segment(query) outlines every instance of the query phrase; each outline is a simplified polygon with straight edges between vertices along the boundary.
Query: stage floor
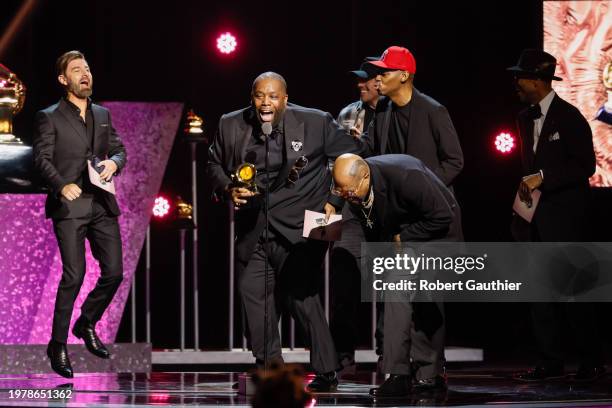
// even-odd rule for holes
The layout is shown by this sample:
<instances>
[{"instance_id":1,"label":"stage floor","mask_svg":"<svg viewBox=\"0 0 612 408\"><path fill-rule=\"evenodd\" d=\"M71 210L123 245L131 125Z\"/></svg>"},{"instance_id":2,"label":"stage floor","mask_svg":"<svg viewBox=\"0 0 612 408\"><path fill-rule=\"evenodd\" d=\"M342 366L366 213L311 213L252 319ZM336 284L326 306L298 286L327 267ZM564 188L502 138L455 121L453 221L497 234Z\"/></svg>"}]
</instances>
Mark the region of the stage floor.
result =
<instances>
[{"instance_id":1,"label":"stage floor","mask_svg":"<svg viewBox=\"0 0 612 408\"><path fill-rule=\"evenodd\" d=\"M71 382L55 375L0 376L0 406L29 407L96 407L115 408L131 406L217 406L249 406L248 397L238 395L234 387L238 379L238 373L188 372L154 372L147 374L78 374ZM529 407L554 406L562 407L585 406L612 406L612 374L591 385L578 385L569 380L546 384L519 384L509 379L510 371L449 370L449 390L445 395L423 396L402 400L373 401L367 394L373 383L381 382L372 372L362 371L342 381L336 393L315 395L316 406L357 406L361 407L378 406L478 406L494 404L498 406ZM70 392L70 398L58 399L38 398L17 398L17 390L50 391L58 393L63 390L65 397Z\"/></svg>"}]
</instances>

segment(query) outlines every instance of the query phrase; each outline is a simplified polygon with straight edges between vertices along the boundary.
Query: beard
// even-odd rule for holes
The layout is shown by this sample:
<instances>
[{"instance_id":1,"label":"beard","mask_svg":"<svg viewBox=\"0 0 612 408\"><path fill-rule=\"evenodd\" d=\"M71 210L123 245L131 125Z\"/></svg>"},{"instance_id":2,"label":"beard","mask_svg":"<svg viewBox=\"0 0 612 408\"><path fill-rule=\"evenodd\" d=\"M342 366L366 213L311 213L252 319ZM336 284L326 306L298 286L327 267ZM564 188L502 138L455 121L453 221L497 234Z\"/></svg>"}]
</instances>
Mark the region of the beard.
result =
<instances>
[{"instance_id":1,"label":"beard","mask_svg":"<svg viewBox=\"0 0 612 408\"><path fill-rule=\"evenodd\" d=\"M274 127L276 127L282 120L284 116L286 108L286 104L285 106L280 106L274 111L272 119L269 123ZM255 119L260 126L264 123L265 123L262 119L258 110L258 109L253 106L252 108Z\"/></svg>"},{"instance_id":2,"label":"beard","mask_svg":"<svg viewBox=\"0 0 612 408\"><path fill-rule=\"evenodd\" d=\"M83 99L87 98L91 96L93 92L91 84L89 87L84 88L83 89L79 83L70 82L68 85L68 91L76 96L81 99Z\"/></svg>"},{"instance_id":3,"label":"beard","mask_svg":"<svg viewBox=\"0 0 612 408\"><path fill-rule=\"evenodd\" d=\"M276 112L275 111L274 117L272 121L272 126L275 127L281 122L284 116L285 112L285 106L281 107L280 106Z\"/></svg>"}]
</instances>

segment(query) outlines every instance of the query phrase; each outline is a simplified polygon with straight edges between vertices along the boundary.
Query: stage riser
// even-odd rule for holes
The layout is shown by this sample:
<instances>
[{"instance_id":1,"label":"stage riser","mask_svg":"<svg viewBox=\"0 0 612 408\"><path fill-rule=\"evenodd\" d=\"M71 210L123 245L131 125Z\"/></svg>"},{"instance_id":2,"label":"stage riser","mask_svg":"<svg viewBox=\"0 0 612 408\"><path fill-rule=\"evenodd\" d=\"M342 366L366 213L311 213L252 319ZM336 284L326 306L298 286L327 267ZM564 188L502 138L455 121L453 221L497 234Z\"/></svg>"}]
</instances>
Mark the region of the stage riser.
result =
<instances>
[{"instance_id":1,"label":"stage riser","mask_svg":"<svg viewBox=\"0 0 612 408\"><path fill-rule=\"evenodd\" d=\"M151 372L151 345L146 343L120 343L107 345L112 357L107 360L101 359L91 354L83 344L68 344L68 352L75 373L120 373ZM39 374L52 373L46 351L47 345L0 345L0 374Z\"/></svg>"},{"instance_id":2,"label":"stage riser","mask_svg":"<svg viewBox=\"0 0 612 408\"><path fill-rule=\"evenodd\" d=\"M159 351L155 351L152 356L153 364L181 364L185 365L198 364L213 364L217 365L230 364L254 364L255 360L251 352L240 349L236 349L231 351L200 351L186 350L182 352L173 350ZM447 362L483 362L483 350L476 348L449 347L445 349L445 357ZM286 363L309 363L310 359L310 352L304 349L295 349L293 350L283 349L283 357ZM357 350L355 357L357 363L376 363L378 357L373 350Z\"/></svg>"}]
</instances>

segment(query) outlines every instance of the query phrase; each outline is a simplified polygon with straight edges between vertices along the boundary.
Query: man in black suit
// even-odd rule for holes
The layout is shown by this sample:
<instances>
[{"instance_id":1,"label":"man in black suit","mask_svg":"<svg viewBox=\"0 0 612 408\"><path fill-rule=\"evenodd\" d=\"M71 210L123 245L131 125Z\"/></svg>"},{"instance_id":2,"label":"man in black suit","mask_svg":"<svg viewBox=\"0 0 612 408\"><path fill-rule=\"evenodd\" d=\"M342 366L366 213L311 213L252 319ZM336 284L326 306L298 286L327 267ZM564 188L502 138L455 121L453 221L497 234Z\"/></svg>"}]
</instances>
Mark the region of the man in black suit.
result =
<instances>
[{"instance_id":1,"label":"man in black suit","mask_svg":"<svg viewBox=\"0 0 612 408\"><path fill-rule=\"evenodd\" d=\"M359 311L360 307L359 288L361 280L360 272L361 256L361 243L365 240L359 220L353 217L348 206L344 206L342 212L342 239L334 244L330 252L330 286L331 302L330 327L338 355L339 367L339 375L354 374L356 369L355 358L355 350L357 342L357 329L359 325ZM376 70L368 62L376 59L376 57L367 57L362 63L358 70L348 71L356 80L357 87L360 92L360 99L344 107L338 115L337 121L347 132L356 137L360 137L374 117L377 102L379 97L376 87Z\"/></svg>"},{"instance_id":2,"label":"man in black suit","mask_svg":"<svg viewBox=\"0 0 612 408\"><path fill-rule=\"evenodd\" d=\"M377 83L378 91L383 97L378 101L375 118L368 129L369 139L373 146L374 154L407 154L419 159L441 179L447 186L451 186L454 180L463 168L463 155L457 134L446 108L432 98L418 91L413 85L416 72L416 60L408 49L392 45L384 52L379 60L368 62L378 68Z\"/></svg>"},{"instance_id":3,"label":"man in black suit","mask_svg":"<svg viewBox=\"0 0 612 408\"><path fill-rule=\"evenodd\" d=\"M355 216L363 221L365 235L368 241L395 242L462 241L462 232L458 205L452 193L436 175L419 160L409 155L387 155L372 157L365 160L353 154L344 154L335 161L333 172L334 187L332 192L348 201ZM422 346L413 340L413 332L413 310L419 303L406 302L385 302L383 371L391 375L380 387L372 390L371 394L377 397L401 397L409 395L413 386L413 377L419 375L410 359L429 363L418 368L431 378L432 374L440 376L444 368L444 355L425 355ZM441 316L436 321L424 321L423 332L439 331ZM432 389L444 389L446 384L438 381ZM416 391L424 390L417 385Z\"/></svg>"},{"instance_id":4,"label":"man in black suit","mask_svg":"<svg viewBox=\"0 0 612 408\"><path fill-rule=\"evenodd\" d=\"M217 136L210 148L207 170L208 181L217 195L231 199L238 210L236 214L236 262L238 273L238 283L245 311L253 354L261 365L266 353L269 361L282 361L275 303L281 299L301 327L311 348L311 363L318 376L308 387L314 391L330 391L337 387L335 371L337 362L335 350L318 294L319 274L327 245L321 241L307 240L302 237L305 210L335 212L334 206L327 201L331 182L328 161L345 152L359 152L365 150L366 145L340 128L329 113L289 104L285 80L279 74L268 72L258 76L252 85L252 106L221 116ZM246 161L257 169L256 178L259 193L232 184L231 175ZM266 257L272 269L267 284L267 329L264 334L265 289L264 282ZM265 145L263 131L267 127L273 128L269 138L268 181L266 175ZM265 233L265 193L267 184L269 193L269 237Z\"/></svg>"},{"instance_id":5,"label":"man in black suit","mask_svg":"<svg viewBox=\"0 0 612 408\"><path fill-rule=\"evenodd\" d=\"M532 192L537 188L541 193L538 205L530 224L515 214L513 221L513 234L518 241L547 242L578 242L589 240L588 217L590 191L588 178L595 172L595 157L590 126L579 110L556 95L551 85L552 80L562 80L555 76L556 59L548 53L533 49L526 49L522 54L517 65L507 69L514 74L515 86L520 100L531 105L519 114L518 123L520 133L523 176L519 190L521 200L532 205ZM585 381L596 379L604 374L602 345L598 335L593 305L587 303L569 304L533 303L531 307L534 331L541 357L534 369L516 375L516 379L523 381L541 381L564 376L562 338L566 337L561 327L562 315L566 314L576 338L581 360L575 379Z\"/></svg>"},{"instance_id":6,"label":"man in black suit","mask_svg":"<svg viewBox=\"0 0 612 408\"><path fill-rule=\"evenodd\" d=\"M37 113L34 142L34 156L35 166L48 186L49 190L45 208L47 217L52 219L61 254L63 271L56 298L51 339L47 351L53 369L59 374L68 378L74 377L66 346L73 306L85 276L85 239L89 240L93 255L100 264L101 274L94 289L90 292L81 308L81 314L73 328L73 335L84 340L89 351L101 358L109 358L109 352L96 334L95 326L110 303L123 278L121 238L117 218L120 212L114 195L93 185L88 175L88 161L95 157L101 160L97 166L100 180L108 183L126 164L126 151L112 125L109 110L91 103L93 77L83 54L78 51L69 51L58 58L57 63L58 80L67 93L59 102Z\"/></svg>"},{"instance_id":7,"label":"man in black suit","mask_svg":"<svg viewBox=\"0 0 612 408\"><path fill-rule=\"evenodd\" d=\"M383 96L378 102L374 121L370 125L368 132L375 154L408 154L420 160L452 191L452 183L463 168L463 155L457 134L446 108L430 97L418 91L413 85L416 72L416 60L410 51L404 47L392 46L383 52L380 59L368 63L378 70L377 81L378 92ZM416 389L443 389L447 385L443 366L439 369L432 369L438 365L434 362L444 358L445 332L444 309L443 303L418 303L413 311L419 317L413 319L412 340L415 344L413 350L414 385ZM427 333L416 325L423 321L440 321L439 327L435 331ZM377 335L380 342L384 310L381 306L378 322Z\"/></svg>"}]
</instances>

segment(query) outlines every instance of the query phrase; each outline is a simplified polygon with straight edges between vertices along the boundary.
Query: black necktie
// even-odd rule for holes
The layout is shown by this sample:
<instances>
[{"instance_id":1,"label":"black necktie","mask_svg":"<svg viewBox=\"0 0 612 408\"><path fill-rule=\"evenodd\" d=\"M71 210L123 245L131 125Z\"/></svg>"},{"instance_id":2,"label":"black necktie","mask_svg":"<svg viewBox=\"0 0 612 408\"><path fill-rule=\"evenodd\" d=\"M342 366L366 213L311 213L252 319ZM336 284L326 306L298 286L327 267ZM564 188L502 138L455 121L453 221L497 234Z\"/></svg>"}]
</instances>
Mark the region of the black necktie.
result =
<instances>
[{"instance_id":1,"label":"black necktie","mask_svg":"<svg viewBox=\"0 0 612 408\"><path fill-rule=\"evenodd\" d=\"M534 104L536 105L530 106L527 110L527 117L532 120L536 120L542 116L541 108L539 104Z\"/></svg>"},{"instance_id":2,"label":"black necktie","mask_svg":"<svg viewBox=\"0 0 612 408\"><path fill-rule=\"evenodd\" d=\"M275 127L271 133L269 137L270 137L270 140L275 140L278 135L283 135L284 132L283 131L280 127ZM266 140L265 139L265 136L261 130L260 129L259 135L259 139L262 141Z\"/></svg>"}]
</instances>

